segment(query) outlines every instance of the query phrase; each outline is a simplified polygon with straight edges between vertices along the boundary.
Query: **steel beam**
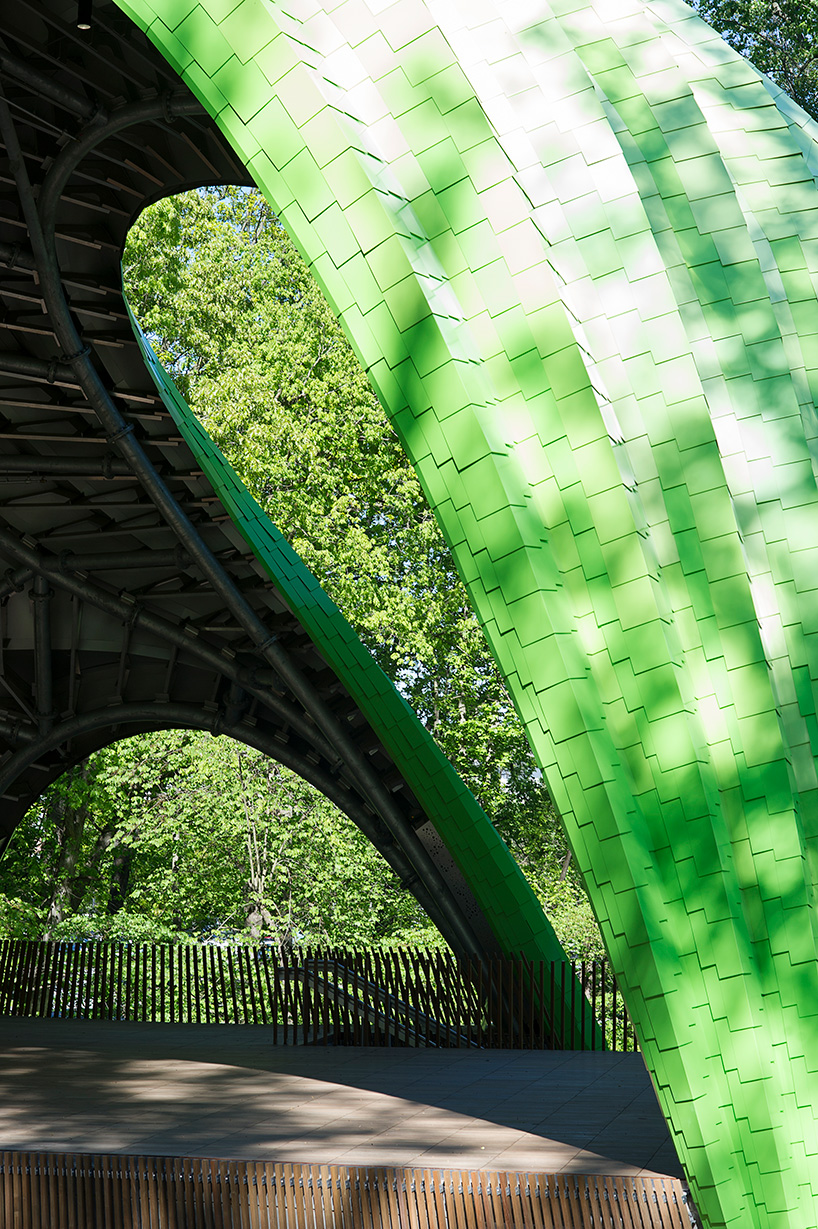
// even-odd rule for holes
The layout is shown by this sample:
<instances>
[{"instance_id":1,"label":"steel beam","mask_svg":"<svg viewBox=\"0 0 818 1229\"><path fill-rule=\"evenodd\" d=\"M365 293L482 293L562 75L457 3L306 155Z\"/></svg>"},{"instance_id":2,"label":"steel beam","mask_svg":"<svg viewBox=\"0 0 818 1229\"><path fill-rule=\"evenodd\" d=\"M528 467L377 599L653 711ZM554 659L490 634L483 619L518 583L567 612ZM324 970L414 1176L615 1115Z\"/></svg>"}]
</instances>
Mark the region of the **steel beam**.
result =
<instances>
[{"instance_id":1,"label":"steel beam","mask_svg":"<svg viewBox=\"0 0 818 1229\"><path fill-rule=\"evenodd\" d=\"M69 457L59 456L43 456L36 454L17 454L15 455L0 455L0 473L38 473L77 477L95 476L107 479L118 477L134 477L133 473L128 464L119 458L111 456Z\"/></svg>"},{"instance_id":2,"label":"steel beam","mask_svg":"<svg viewBox=\"0 0 818 1229\"><path fill-rule=\"evenodd\" d=\"M30 250L19 244L0 243L0 264L8 268L19 267L31 272L36 271L36 263Z\"/></svg>"},{"instance_id":3,"label":"steel beam","mask_svg":"<svg viewBox=\"0 0 818 1229\"><path fill-rule=\"evenodd\" d=\"M98 117L101 123L107 118L107 112L96 103L72 91L40 73L25 62L5 51L0 50L0 76L11 77L30 88L34 92L86 120Z\"/></svg>"},{"instance_id":4,"label":"steel beam","mask_svg":"<svg viewBox=\"0 0 818 1229\"><path fill-rule=\"evenodd\" d=\"M70 365L56 361L45 361L25 355L3 351L0 355L0 374L19 376L77 390L82 387Z\"/></svg>"},{"instance_id":5,"label":"steel beam","mask_svg":"<svg viewBox=\"0 0 818 1229\"><path fill-rule=\"evenodd\" d=\"M313 745L322 757L332 764L339 762L337 756L318 730L303 713L269 687L259 685L253 670L237 664L234 651L227 646L218 647L210 644L198 635L192 636L176 624L153 613L122 590L118 595L90 582L85 576L63 573L58 556L51 561L10 531L0 528L0 550L24 563L31 571L47 578L54 586L72 593L78 598L103 611L119 622L141 627L166 643L185 651L230 681L234 681L265 705L285 726L289 726L307 742Z\"/></svg>"},{"instance_id":6,"label":"steel beam","mask_svg":"<svg viewBox=\"0 0 818 1229\"><path fill-rule=\"evenodd\" d=\"M35 692L37 721L40 735L48 735L54 720L53 701L53 686L51 625L49 605L53 595L47 580L42 574L36 574L30 596L34 606L35 659Z\"/></svg>"},{"instance_id":7,"label":"steel beam","mask_svg":"<svg viewBox=\"0 0 818 1229\"><path fill-rule=\"evenodd\" d=\"M69 551L61 552L55 559L62 573L81 572L93 573L98 571L176 568L181 571L190 565L190 557L182 548L178 547L170 550L101 553L97 554L79 554ZM24 567L13 571L9 569L0 585L0 602L15 592L20 592L33 576L32 569Z\"/></svg>"}]
</instances>

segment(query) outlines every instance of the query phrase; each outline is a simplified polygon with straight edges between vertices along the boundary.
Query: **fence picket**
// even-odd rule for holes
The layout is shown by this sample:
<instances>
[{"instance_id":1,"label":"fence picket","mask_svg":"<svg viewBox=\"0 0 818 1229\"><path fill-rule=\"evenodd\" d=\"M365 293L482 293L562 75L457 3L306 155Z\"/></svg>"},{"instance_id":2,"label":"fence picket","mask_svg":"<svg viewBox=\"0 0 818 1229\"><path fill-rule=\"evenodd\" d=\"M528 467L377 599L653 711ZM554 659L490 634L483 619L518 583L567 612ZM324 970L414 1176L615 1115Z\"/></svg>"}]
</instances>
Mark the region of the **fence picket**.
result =
<instances>
[{"instance_id":1,"label":"fence picket","mask_svg":"<svg viewBox=\"0 0 818 1229\"><path fill-rule=\"evenodd\" d=\"M12 940L6 974L6 1000L3 1006L4 1013L16 1015L25 1012L28 986L27 977L31 976L30 968L31 960L29 953L30 944L23 940Z\"/></svg>"},{"instance_id":2,"label":"fence picket","mask_svg":"<svg viewBox=\"0 0 818 1229\"><path fill-rule=\"evenodd\" d=\"M72 971L71 975L69 997L69 1018L79 1018L79 1012L82 976L83 954L83 949L79 944L73 943L70 946Z\"/></svg>"},{"instance_id":3,"label":"fence picket","mask_svg":"<svg viewBox=\"0 0 818 1229\"><path fill-rule=\"evenodd\" d=\"M38 947L27 960L22 979L22 988L24 1011L27 1016L34 1014L34 1004L39 978L42 973L42 950Z\"/></svg>"},{"instance_id":4,"label":"fence picket","mask_svg":"<svg viewBox=\"0 0 818 1229\"><path fill-rule=\"evenodd\" d=\"M393 1029L397 1029L398 998L394 991L392 979L392 967L389 957L388 951L377 951L376 956L376 979L378 986L383 986L383 1013L384 1017L383 1030L383 1046L393 1046ZM389 1025L389 1021L393 1021L392 1029Z\"/></svg>"},{"instance_id":5,"label":"fence picket","mask_svg":"<svg viewBox=\"0 0 818 1229\"><path fill-rule=\"evenodd\" d=\"M72 995L72 1018L80 1018L80 1014L83 1008L83 994L85 983L86 947L80 944L73 944L74 973Z\"/></svg>"},{"instance_id":6,"label":"fence picket","mask_svg":"<svg viewBox=\"0 0 818 1229\"><path fill-rule=\"evenodd\" d=\"M267 998L270 1015L270 1022L273 1028L273 1042L276 1042L278 1024L277 993L277 978L271 979L269 961L270 949L265 947L260 952L260 962L264 969L265 985L267 992Z\"/></svg>"},{"instance_id":7,"label":"fence picket","mask_svg":"<svg viewBox=\"0 0 818 1229\"><path fill-rule=\"evenodd\" d=\"M317 952L316 957L316 969L321 968L321 974L323 989L320 1001L321 1030L321 1043L327 1047L330 1027L330 985L328 971L328 964L326 952ZM317 1036L314 1042L318 1042Z\"/></svg>"},{"instance_id":8,"label":"fence picket","mask_svg":"<svg viewBox=\"0 0 818 1229\"><path fill-rule=\"evenodd\" d=\"M128 943L125 950L126 974L126 1020L137 1020L136 1009L136 948L134 944Z\"/></svg>"},{"instance_id":9,"label":"fence picket","mask_svg":"<svg viewBox=\"0 0 818 1229\"><path fill-rule=\"evenodd\" d=\"M174 1021L176 1017L176 953L173 945L168 945L168 1004L169 1020Z\"/></svg>"},{"instance_id":10,"label":"fence picket","mask_svg":"<svg viewBox=\"0 0 818 1229\"><path fill-rule=\"evenodd\" d=\"M307 1043L304 1006L305 1002L306 987L302 975L302 960L294 951L290 956L291 982L293 1013L293 1044L298 1044L298 1038L300 1033L302 1045Z\"/></svg>"},{"instance_id":11,"label":"fence picket","mask_svg":"<svg viewBox=\"0 0 818 1229\"><path fill-rule=\"evenodd\" d=\"M132 1008L132 1019L138 1022L142 1020L142 1001L144 993L144 980L142 962L142 944L136 943L131 946L130 952L133 982L132 995L133 999Z\"/></svg>"},{"instance_id":12,"label":"fence picket","mask_svg":"<svg viewBox=\"0 0 818 1229\"><path fill-rule=\"evenodd\" d=\"M255 1015L254 1024L267 1024L267 1018L259 958L259 950L256 946L247 950L246 956L250 970L250 985L253 998Z\"/></svg>"},{"instance_id":13,"label":"fence picket","mask_svg":"<svg viewBox=\"0 0 818 1229\"><path fill-rule=\"evenodd\" d=\"M314 979L311 973L312 951L308 946L302 957L302 1019L303 1039L302 1044L309 1044L310 1034L314 1037L314 994L315 990Z\"/></svg>"},{"instance_id":14,"label":"fence picket","mask_svg":"<svg viewBox=\"0 0 818 1229\"><path fill-rule=\"evenodd\" d=\"M244 1014L243 1023L251 1023L249 1011L247 990L244 971L242 955L243 949L240 947L233 949L235 957L235 962L239 980L239 987L242 1007Z\"/></svg>"},{"instance_id":15,"label":"fence picket","mask_svg":"<svg viewBox=\"0 0 818 1229\"><path fill-rule=\"evenodd\" d=\"M38 952L32 950L32 945L26 945L27 949L24 954L19 982L18 998L21 1002L22 1008L26 1015L30 1014L31 1010L30 1004L32 983L36 974L38 963Z\"/></svg>"},{"instance_id":16,"label":"fence picket","mask_svg":"<svg viewBox=\"0 0 818 1229\"><path fill-rule=\"evenodd\" d=\"M197 1023L211 1023L210 996L210 981L208 973L207 946L194 947L193 962L195 986L196 1018Z\"/></svg>"},{"instance_id":17,"label":"fence picket","mask_svg":"<svg viewBox=\"0 0 818 1229\"><path fill-rule=\"evenodd\" d=\"M276 977L279 987L279 1000L282 1024L281 1035L283 1044L288 1044L288 1032L290 1021L290 991L289 958L288 953L279 953L279 962L276 967Z\"/></svg>"},{"instance_id":18,"label":"fence picket","mask_svg":"<svg viewBox=\"0 0 818 1229\"><path fill-rule=\"evenodd\" d=\"M617 988L615 982L612 991L612 1008L611 1017L613 1034L612 1045L615 1047L618 1037L618 1031Z\"/></svg>"},{"instance_id":19,"label":"fence picket","mask_svg":"<svg viewBox=\"0 0 818 1229\"><path fill-rule=\"evenodd\" d=\"M43 955L39 976L39 981L35 989L32 1015L41 1016L50 1014L46 1009L49 998L53 977L55 958L55 946L53 942L47 941L42 943Z\"/></svg>"},{"instance_id":20,"label":"fence picket","mask_svg":"<svg viewBox=\"0 0 818 1229\"><path fill-rule=\"evenodd\" d=\"M3 939L0 943L0 1013L5 1012L10 980L11 954L13 946L13 940L9 939Z\"/></svg>"},{"instance_id":21,"label":"fence picket","mask_svg":"<svg viewBox=\"0 0 818 1229\"><path fill-rule=\"evenodd\" d=\"M595 1048L601 1042L618 1051L637 1049L635 1035L617 984L603 962L545 963L524 957L458 957L441 951L308 949L283 953L246 946L117 944L0 940L0 1012L17 1017L58 1016L180 1023L227 1023L274 1026L274 1040L288 1044L414 1045L443 1047L475 1045L486 1048Z\"/></svg>"},{"instance_id":22,"label":"fence picket","mask_svg":"<svg viewBox=\"0 0 818 1229\"><path fill-rule=\"evenodd\" d=\"M99 941L93 942L92 979L92 1019L98 1019L103 1015L104 1009L101 999L101 986L103 982L103 944Z\"/></svg>"},{"instance_id":23,"label":"fence picket","mask_svg":"<svg viewBox=\"0 0 818 1229\"><path fill-rule=\"evenodd\" d=\"M105 1019L112 1020L120 1018L120 1002L119 985L121 977L122 946L111 943L106 943L106 960L107 990L105 1004Z\"/></svg>"},{"instance_id":24,"label":"fence picket","mask_svg":"<svg viewBox=\"0 0 818 1229\"><path fill-rule=\"evenodd\" d=\"M140 998L142 990L141 961L141 944L136 943L129 945L129 971L131 982L130 986L131 1008L129 1018L138 1022L140 1018Z\"/></svg>"},{"instance_id":25,"label":"fence picket","mask_svg":"<svg viewBox=\"0 0 818 1229\"><path fill-rule=\"evenodd\" d=\"M56 1014L63 1018L68 1018L70 1014L70 996L72 963L71 958L71 945L61 941L59 945L59 966L54 988L55 998Z\"/></svg>"},{"instance_id":26,"label":"fence picket","mask_svg":"<svg viewBox=\"0 0 818 1229\"><path fill-rule=\"evenodd\" d=\"M363 1044L368 1047L377 1044L377 1019L370 1007L372 999L370 987L372 981L370 955L368 951L364 951L361 958L362 970L362 984L361 1002L363 1010L364 1039Z\"/></svg>"}]
</instances>

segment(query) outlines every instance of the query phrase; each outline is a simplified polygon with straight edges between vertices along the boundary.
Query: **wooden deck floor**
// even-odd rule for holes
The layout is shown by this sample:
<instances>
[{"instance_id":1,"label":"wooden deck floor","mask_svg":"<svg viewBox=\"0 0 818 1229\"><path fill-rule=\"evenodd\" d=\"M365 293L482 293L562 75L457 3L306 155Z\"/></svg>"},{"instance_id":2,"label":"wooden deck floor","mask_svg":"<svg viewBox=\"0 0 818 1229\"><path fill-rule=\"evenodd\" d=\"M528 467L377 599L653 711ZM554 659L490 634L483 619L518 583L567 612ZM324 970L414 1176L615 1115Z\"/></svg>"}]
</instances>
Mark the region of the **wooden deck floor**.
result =
<instances>
[{"instance_id":1,"label":"wooden deck floor","mask_svg":"<svg viewBox=\"0 0 818 1229\"><path fill-rule=\"evenodd\" d=\"M0 1019L0 1150L213 1157L356 1166L424 1167L633 1177L682 1174L640 1056L599 1053L272 1047L267 1027L222 1025L136 1025L116 1022Z\"/></svg>"}]
</instances>

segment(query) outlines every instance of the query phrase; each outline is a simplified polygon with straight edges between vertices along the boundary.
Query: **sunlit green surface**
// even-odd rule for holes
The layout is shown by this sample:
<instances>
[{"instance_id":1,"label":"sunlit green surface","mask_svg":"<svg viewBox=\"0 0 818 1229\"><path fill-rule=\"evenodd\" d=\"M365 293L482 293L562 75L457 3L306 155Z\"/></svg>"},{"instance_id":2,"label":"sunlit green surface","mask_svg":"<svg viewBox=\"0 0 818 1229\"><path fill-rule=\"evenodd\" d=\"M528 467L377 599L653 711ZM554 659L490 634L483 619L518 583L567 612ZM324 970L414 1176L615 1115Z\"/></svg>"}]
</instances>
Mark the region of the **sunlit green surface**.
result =
<instances>
[{"instance_id":1,"label":"sunlit green surface","mask_svg":"<svg viewBox=\"0 0 818 1229\"><path fill-rule=\"evenodd\" d=\"M815 858L818 503L816 480L816 126L679 3L447 4L277 4L269 0L119 0L199 95L270 197L314 269L405 443L450 543L561 811L699 1204L710 1226L811 1226L818 1220Z\"/></svg>"},{"instance_id":2,"label":"sunlit green surface","mask_svg":"<svg viewBox=\"0 0 818 1229\"><path fill-rule=\"evenodd\" d=\"M532 959L565 961L565 954L534 893L508 849L472 795L426 729L376 663L306 566L252 497L201 426L156 357L135 319L130 319L147 364L165 404L227 510L289 606L347 688L380 737L464 875L503 952L522 953ZM575 986L566 989L566 1004L571 1004Z\"/></svg>"}]
</instances>

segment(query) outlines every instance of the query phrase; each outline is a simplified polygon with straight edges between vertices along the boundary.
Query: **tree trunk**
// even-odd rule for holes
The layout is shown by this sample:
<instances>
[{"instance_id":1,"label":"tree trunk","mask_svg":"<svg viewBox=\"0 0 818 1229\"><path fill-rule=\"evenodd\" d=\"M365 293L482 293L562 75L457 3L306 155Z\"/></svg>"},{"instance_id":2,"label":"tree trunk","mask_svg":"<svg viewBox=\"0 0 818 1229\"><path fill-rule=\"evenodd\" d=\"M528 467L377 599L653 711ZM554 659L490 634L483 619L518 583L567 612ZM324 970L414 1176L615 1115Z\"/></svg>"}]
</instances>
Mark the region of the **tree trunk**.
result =
<instances>
[{"instance_id":1,"label":"tree trunk","mask_svg":"<svg viewBox=\"0 0 818 1229\"><path fill-rule=\"evenodd\" d=\"M115 847L113 860L108 903L108 914L113 915L120 911L124 905L127 898L134 853L133 847L120 843Z\"/></svg>"},{"instance_id":2,"label":"tree trunk","mask_svg":"<svg viewBox=\"0 0 818 1229\"><path fill-rule=\"evenodd\" d=\"M88 813L85 804L76 810L68 803L63 795L54 792L48 804L48 814L60 836L60 850L54 873L54 886L46 917L45 938L49 938L52 928L58 924L75 909L81 898L82 890L78 882L77 871L84 829ZM79 771L83 779L88 775L84 764Z\"/></svg>"}]
</instances>

